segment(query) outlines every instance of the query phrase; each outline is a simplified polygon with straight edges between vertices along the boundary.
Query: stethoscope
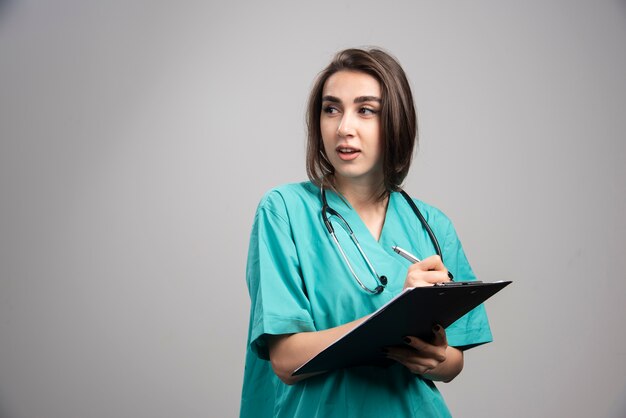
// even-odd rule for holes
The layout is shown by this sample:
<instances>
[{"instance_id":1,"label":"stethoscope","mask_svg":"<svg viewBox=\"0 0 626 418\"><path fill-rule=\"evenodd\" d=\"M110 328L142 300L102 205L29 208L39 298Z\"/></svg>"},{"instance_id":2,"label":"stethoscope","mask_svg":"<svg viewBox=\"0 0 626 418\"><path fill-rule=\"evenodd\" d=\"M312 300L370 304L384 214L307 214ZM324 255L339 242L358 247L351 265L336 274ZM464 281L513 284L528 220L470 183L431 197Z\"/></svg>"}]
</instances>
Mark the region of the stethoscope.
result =
<instances>
[{"instance_id":1,"label":"stethoscope","mask_svg":"<svg viewBox=\"0 0 626 418\"><path fill-rule=\"evenodd\" d=\"M322 184L320 190L322 205L321 213L325 225L328 231L351 273L361 288L365 291L371 294L380 294L384 289L388 282L387 276L379 275L363 250L359 242L349 224L338 212L329 206L326 197L326 193ZM328 214L337 218L342 223L359 252L379 285L374 289L369 289L359 278L337 238L333 227L329 219ZM424 228L427 232L435 248L436 254L443 260L441 250L437 239L428 223L412 199L404 190L400 190L401 194L410 206ZM452 274L448 273L452 280Z\"/></svg>"}]
</instances>

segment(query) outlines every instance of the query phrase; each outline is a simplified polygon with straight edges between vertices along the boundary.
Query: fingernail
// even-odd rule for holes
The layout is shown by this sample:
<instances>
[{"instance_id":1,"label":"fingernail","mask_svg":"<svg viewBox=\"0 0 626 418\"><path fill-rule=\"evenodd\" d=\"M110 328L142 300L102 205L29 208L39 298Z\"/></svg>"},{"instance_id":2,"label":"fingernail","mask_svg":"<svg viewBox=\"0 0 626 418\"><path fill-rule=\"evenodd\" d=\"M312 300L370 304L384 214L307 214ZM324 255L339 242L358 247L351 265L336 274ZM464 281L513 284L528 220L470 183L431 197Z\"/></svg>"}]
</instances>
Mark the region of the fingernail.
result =
<instances>
[{"instance_id":1,"label":"fingernail","mask_svg":"<svg viewBox=\"0 0 626 418\"><path fill-rule=\"evenodd\" d=\"M409 344L411 343L411 339L408 337L404 337L403 339L404 343Z\"/></svg>"}]
</instances>

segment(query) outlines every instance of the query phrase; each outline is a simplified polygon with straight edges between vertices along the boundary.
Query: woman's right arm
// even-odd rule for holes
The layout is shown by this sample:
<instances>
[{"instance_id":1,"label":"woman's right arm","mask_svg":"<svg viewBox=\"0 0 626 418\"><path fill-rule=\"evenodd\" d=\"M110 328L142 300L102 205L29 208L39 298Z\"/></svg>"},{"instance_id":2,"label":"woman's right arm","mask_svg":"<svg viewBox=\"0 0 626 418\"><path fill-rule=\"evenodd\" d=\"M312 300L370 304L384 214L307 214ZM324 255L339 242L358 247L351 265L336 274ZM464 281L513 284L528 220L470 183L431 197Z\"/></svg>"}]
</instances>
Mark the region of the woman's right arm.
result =
<instances>
[{"instance_id":1,"label":"woman's right arm","mask_svg":"<svg viewBox=\"0 0 626 418\"><path fill-rule=\"evenodd\" d=\"M292 376L293 371L318 354L331 344L365 320L367 316L340 326L320 331L295 333L296 334L274 335L269 336L268 341L270 360L275 374L286 384L291 385L296 383L301 380L320 373L308 374Z\"/></svg>"}]
</instances>

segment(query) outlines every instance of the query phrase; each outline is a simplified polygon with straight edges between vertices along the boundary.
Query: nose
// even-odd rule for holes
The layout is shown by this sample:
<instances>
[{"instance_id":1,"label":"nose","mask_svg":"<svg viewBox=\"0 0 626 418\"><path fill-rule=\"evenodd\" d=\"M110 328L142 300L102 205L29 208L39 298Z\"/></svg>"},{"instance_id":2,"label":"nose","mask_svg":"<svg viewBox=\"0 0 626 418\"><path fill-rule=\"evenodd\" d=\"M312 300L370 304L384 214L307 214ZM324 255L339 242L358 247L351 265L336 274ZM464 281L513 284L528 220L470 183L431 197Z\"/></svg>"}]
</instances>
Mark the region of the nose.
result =
<instances>
[{"instance_id":1,"label":"nose","mask_svg":"<svg viewBox=\"0 0 626 418\"><path fill-rule=\"evenodd\" d=\"M346 137L353 136L355 133L356 122L351 112L347 112L343 114L343 115L338 126L337 133L341 137Z\"/></svg>"}]
</instances>

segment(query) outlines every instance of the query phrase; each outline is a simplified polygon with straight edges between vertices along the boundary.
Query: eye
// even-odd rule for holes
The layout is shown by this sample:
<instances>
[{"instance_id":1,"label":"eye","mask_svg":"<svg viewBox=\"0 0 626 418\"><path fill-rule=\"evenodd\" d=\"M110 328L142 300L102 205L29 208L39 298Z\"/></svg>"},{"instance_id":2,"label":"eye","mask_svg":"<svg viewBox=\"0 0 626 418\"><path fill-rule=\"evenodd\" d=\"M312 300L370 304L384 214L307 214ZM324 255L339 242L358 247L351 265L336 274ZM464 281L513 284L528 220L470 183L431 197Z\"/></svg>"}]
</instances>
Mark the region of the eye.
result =
<instances>
[{"instance_id":1,"label":"eye","mask_svg":"<svg viewBox=\"0 0 626 418\"><path fill-rule=\"evenodd\" d=\"M359 109L359 113L363 114L368 116L377 114L378 112L377 110L367 107L363 107Z\"/></svg>"},{"instance_id":2,"label":"eye","mask_svg":"<svg viewBox=\"0 0 626 418\"><path fill-rule=\"evenodd\" d=\"M323 109L322 109L324 113L331 114L335 114L339 112L339 110L334 106L332 106L328 105L330 106L324 106Z\"/></svg>"}]
</instances>

